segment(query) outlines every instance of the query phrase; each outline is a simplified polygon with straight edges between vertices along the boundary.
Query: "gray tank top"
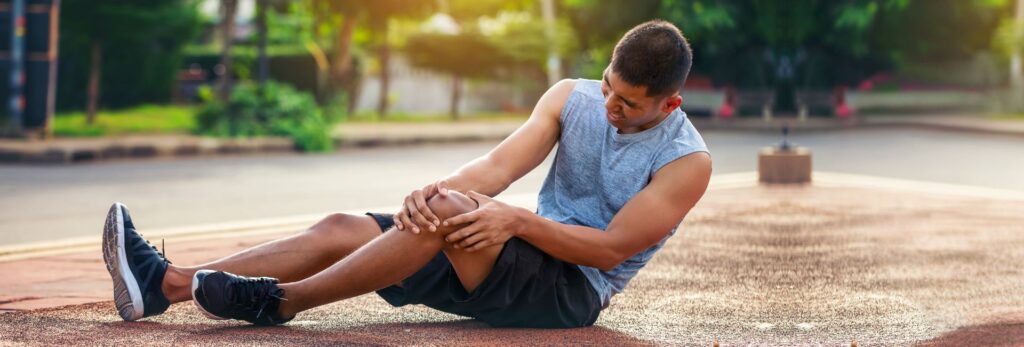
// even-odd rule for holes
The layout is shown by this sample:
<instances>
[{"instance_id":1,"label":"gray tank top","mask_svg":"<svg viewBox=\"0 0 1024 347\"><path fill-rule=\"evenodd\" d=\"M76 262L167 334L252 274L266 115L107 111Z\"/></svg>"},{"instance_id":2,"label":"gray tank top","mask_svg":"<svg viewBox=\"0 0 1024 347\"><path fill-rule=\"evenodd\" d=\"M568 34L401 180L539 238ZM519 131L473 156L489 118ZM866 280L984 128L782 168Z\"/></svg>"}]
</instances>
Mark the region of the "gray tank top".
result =
<instances>
[{"instance_id":1,"label":"gray tank top","mask_svg":"<svg viewBox=\"0 0 1024 347\"><path fill-rule=\"evenodd\" d=\"M683 112L678 109L653 128L630 134L620 134L607 121L600 81L579 79L567 100L560 116L561 130L555 159L540 191L538 202L538 214L559 223L585 226L605 230L615 215L629 200L646 186L661 167L683 156L699 151L709 152L704 141ZM663 245L666 239L675 233L675 227L659 243L633 256L609 272L591 267L579 266L606 307L613 295L621 292L627 284Z\"/></svg>"}]
</instances>

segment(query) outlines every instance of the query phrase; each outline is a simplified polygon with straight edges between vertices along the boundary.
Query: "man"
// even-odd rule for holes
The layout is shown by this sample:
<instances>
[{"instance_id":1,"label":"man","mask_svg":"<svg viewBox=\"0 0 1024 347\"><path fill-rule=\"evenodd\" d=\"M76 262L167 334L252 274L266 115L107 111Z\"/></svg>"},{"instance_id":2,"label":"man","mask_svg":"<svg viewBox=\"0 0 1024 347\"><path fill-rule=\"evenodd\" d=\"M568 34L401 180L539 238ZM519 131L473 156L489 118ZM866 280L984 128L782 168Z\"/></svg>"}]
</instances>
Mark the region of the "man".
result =
<instances>
[{"instance_id":1,"label":"man","mask_svg":"<svg viewBox=\"0 0 1024 347\"><path fill-rule=\"evenodd\" d=\"M495 326L551 327L557 328L593 325L599 314L664 243L704 193L711 173L711 161L703 140L681 110L680 92L691 64L691 49L678 29L665 21L651 21L631 29L618 43L602 80L562 80L543 94L529 120L494 149L441 180L409 194L398 214L330 215L300 234L260 245L216 261L192 267L174 266L137 233L126 208L118 202L109 211L104 236L104 256L114 282L115 305L125 321L160 314L172 303L192 299L201 312L214 319L238 319L261 325L283 324L304 310L375 291L392 305L421 304L450 313L476 318ZM558 142L556 157L541 190L536 213L491 199L541 163Z\"/></svg>"}]
</instances>

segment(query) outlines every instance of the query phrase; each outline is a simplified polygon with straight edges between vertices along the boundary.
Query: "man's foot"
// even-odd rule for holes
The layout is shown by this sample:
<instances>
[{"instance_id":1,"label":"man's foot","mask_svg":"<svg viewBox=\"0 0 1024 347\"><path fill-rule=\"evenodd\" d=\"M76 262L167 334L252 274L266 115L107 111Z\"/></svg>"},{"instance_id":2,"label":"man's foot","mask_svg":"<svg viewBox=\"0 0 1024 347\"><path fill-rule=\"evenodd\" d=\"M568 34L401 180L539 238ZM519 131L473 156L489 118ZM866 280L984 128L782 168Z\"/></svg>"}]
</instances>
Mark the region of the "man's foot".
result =
<instances>
[{"instance_id":1,"label":"man's foot","mask_svg":"<svg viewBox=\"0 0 1024 347\"><path fill-rule=\"evenodd\" d=\"M137 232L125 206L116 202L109 210L104 227L102 246L105 264L112 278L115 304L119 314L125 321L132 321L162 313L168 308L169 302L160 288L169 263L163 255Z\"/></svg>"},{"instance_id":2,"label":"man's foot","mask_svg":"<svg viewBox=\"0 0 1024 347\"><path fill-rule=\"evenodd\" d=\"M207 316L214 319L233 319L244 320L257 325L277 325L282 324L292 319L278 317L278 309L284 296L284 290L277 286L278 279L265 277L244 277L225 272L217 272L210 270L200 270L193 276L192 289L193 301L199 309Z\"/></svg>"}]
</instances>

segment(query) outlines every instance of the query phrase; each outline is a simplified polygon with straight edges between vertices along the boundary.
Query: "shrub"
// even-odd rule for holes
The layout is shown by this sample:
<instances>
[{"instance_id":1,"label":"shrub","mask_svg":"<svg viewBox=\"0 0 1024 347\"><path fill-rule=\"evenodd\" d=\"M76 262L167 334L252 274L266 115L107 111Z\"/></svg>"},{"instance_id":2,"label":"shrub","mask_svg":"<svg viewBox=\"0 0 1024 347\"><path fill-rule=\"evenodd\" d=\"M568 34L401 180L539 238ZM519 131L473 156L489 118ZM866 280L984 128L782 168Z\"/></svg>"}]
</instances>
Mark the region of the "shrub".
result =
<instances>
[{"instance_id":1,"label":"shrub","mask_svg":"<svg viewBox=\"0 0 1024 347\"><path fill-rule=\"evenodd\" d=\"M224 137L248 137L273 135L290 137L302 151L329 151L334 147L330 137L331 122L327 121L311 94L298 91L289 85L268 81L261 86L250 83L243 83L235 87L227 103L216 100L208 100L197 114L197 132L201 134Z\"/></svg>"}]
</instances>

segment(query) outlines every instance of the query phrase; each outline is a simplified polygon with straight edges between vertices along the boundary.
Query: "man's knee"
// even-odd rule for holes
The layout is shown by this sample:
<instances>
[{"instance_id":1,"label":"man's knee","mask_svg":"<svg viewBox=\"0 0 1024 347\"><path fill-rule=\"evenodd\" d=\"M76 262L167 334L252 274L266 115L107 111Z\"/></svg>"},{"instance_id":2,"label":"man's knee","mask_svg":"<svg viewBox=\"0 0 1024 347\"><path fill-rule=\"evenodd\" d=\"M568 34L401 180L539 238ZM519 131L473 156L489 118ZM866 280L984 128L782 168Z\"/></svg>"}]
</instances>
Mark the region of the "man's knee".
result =
<instances>
[{"instance_id":1,"label":"man's knee","mask_svg":"<svg viewBox=\"0 0 1024 347\"><path fill-rule=\"evenodd\" d=\"M476 202L464 194L451 190L446 198L438 194L427 201L428 206L435 215L442 221L449 218L475 210L479 206ZM442 225L438 229L437 235L446 235L451 232L456 230L460 227Z\"/></svg>"},{"instance_id":2,"label":"man's knee","mask_svg":"<svg viewBox=\"0 0 1024 347\"><path fill-rule=\"evenodd\" d=\"M450 191L447 197L439 195L436 195L427 201L428 207L442 220L472 211L477 208L477 203L465 195L456 191Z\"/></svg>"},{"instance_id":3,"label":"man's knee","mask_svg":"<svg viewBox=\"0 0 1024 347\"><path fill-rule=\"evenodd\" d=\"M337 238L339 235L347 230L353 230L359 221L360 216L341 213L332 213L327 216L306 230L305 234L317 237L324 237L330 239Z\"/></svg>"}]
</instances>

